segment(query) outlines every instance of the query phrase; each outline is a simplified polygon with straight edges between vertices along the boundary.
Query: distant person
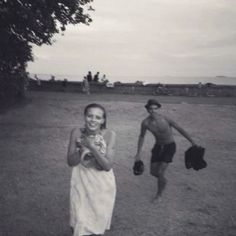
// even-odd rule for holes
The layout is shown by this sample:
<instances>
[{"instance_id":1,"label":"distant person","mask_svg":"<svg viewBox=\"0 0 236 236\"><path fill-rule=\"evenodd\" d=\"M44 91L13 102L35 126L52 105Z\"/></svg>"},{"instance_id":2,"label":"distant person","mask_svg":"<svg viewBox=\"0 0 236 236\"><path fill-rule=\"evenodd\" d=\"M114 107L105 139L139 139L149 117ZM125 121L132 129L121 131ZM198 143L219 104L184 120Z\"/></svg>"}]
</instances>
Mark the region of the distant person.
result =
<instances>
[{"instance_id":1,"label":"distant person","mask_svg":"<svg viewBox=\"0 0 236 236\"><path fill-rule=\"evenodd\" d=\"M160 200L164 189L166 185L167 181L165 177L165 172L169 164L172 160L176 151L176 145L173 134L172 129L173 127L188 140L193 146L196 145L192 138L190 137L188 133L175 122L173 120L158 113L158 111L161 107L161 105L158 101L154 99L150 99L145 106L146 109L149 114L147 118L142 121L140 134L138 139L137 152L135 159L135 163L141 161L141 153L146 133L147 130L151 132L155 139L155 144L152 151L150 170L151 175L157 178L157 192L153 200Z\"/></svg>"},{"instance_id":2,"label":"distant person","mask_svg":"<svg viewBox=\"0 0 236 236\"><path fill-rule=\"evenodd\" d=\"M38 77L36 73L34 76L35 80L36 78L37 86L40 87L41 85L41 81Z\"/></svg>"},{"instance_id":3,"label":"distant person","mask_svg":"<svg viewBox=\"0 0 236 236\"><path fill-rule=\"evenodd\" d=\"M68 80L66 78L62 81L62 85L63 91L65 91L68 83Z\"/></svg>"},{"instance_id":4,"label":"distant person","mask_svg":"<svg viewBox=\"0 0 236 236\"><path fill-rule=\"evenodd\" d=\"M91 71L89 71L87 75L87 79L89 83L92 82L92 78L93 79Z\"/></svg>"},{"instance_id":5,"label":"distant person","mask_svg":"<svg viewBox=\"0 0 236 236\"><path fill-rule=\"evenodd\" d=\"M184 89L186 97L187 96L189 96L189 87L185 87Z\"/></svg>"},{"instance_id":6,"label":"distant person","mask_svg":"<svg viewBox=\"0 0 236 236\"><path fill-rule=\"evenodd\" d=\"M166 84L162 84L160 82L157 86L156 94L159 95L168 95L168 91L165 85Z\"/></svg>"},{"instance_id":7,"label":"distant person","mask_svg":"<svg viewBox=\"0 0 236 236\"><path fill-rule=\"evenodd\" d=\"M131 93L134 94L135 92L135 86L132 86L131 89Z\"/></svg>"},{"instance_id":8,"label":"distant person","mask_svg":"<svg viewBox=\"0 0 236 236\"><path fill-rule=\"evenodd\" d=\"M104 83L107 81L106 77L106 73L105 75L104 73L101 79L101 82Z\"/></svg>"},{"instance_id":9,"label":"distant person","mask_svg":"<svg viewBox=\"0 0 236 236\"><path fill-rule=\"evenodd\" d=\"M198 95L201 96L203 95L203 85L200 81L198 84L198 88L199 92L198 90Z\"/></svg>"},{"instance_id":10,"label":"distant person","mask_svg":"<svg viewBox=\"0 0 236 236\"><path fill-rule=\"evenodd\" d=\"M53 75L51 75L51 77L49 81L54 82L55 80L55 76Z\"/></svg>"},{"instance_id":11,"label":"distant person","mask_svg":"<svg viewBox=\"0 0 236 236\"><path fill-rule=\"evenodd\" d=\"M82 84L83 88L82 87L83 92L87 94L88 96L90 93L90 85L86 76L84 76L84 79Z\"/></svg>"},{"instance_id":12,"label":"distant person","mask_svg":"<svg viewBox=\"0 0 236 236\"><path fill-rule=\"evenodd\" d=\"M93 81L95 82L99 82L99 72L97 72L94 77Z\"/></svg>"},{"instance_id":13,"label":"distant person","mask_svg":"<svg viewBox=\"0 0 236 236\"><path fill-rule=\"evenodd\" d=\"M24 97L25 97L25 93L27 89L28 83L28 78L29 80L28 73L23 70L20 70L19 73L19 78L14 82L14 86L16 91L17 96L21 98Z\"/></svg>"},{"instance_id":14,"label":"distant person","mask_svg":"<svg viewBox=\"0 0 236 236\"><path fill-rule=\"evenodd\" d=\"M204 86L203 85L200 81L198 84L198 88L200 89Z\"/></svg>"},{"instance_id":15,"label":"distant person","mask_svg":"<svg viewBox=\"0 0 236 236\"><path fill-rule=\"evenodd\" d=\"M36 81L39 79L36 73L34 76L34 77Z\"/></svg>"},{"instance_id":16,"label":"distant person","mask_svg":"<svg viewBox=\"0 0 236 236\"><path fill-rule=\"evenodd\" d=\"M99 104L94 104L94 103L87 106L84 111L84 126L75 128L71 131L70 140L68 148L67 160L68 164L72 169L70 196L70 223L72 230L74 236L91 235L101 235L110 228L116 193L116 187L115 178L112 167L115 145L116 136L115 132L106 128L106 112L104 107Z\"/></svg>"}]
</instances>

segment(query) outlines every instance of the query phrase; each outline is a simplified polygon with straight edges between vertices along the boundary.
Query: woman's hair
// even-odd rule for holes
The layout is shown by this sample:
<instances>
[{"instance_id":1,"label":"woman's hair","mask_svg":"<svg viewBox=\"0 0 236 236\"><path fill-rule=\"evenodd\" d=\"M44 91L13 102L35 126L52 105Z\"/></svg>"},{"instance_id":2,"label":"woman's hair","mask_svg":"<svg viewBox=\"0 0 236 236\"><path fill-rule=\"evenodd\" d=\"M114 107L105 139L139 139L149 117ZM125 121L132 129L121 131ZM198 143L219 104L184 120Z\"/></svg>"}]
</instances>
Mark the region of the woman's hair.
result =
<instances>
[{"instance_id":1,"label":"woman's hair","mask_svg":"<svg viewBox=\"0 0 236 236\"><path fill-rule=\"evenodd\" d=\"M92 108L100 108L103 112L104 123L101 125L101 129L106 129L106 126L107 116L105 108L101 105L96 103L92 103L92 104L87 105L84 110L84 115L86 115L89 109Z\"/></svg>"}]
</instances>

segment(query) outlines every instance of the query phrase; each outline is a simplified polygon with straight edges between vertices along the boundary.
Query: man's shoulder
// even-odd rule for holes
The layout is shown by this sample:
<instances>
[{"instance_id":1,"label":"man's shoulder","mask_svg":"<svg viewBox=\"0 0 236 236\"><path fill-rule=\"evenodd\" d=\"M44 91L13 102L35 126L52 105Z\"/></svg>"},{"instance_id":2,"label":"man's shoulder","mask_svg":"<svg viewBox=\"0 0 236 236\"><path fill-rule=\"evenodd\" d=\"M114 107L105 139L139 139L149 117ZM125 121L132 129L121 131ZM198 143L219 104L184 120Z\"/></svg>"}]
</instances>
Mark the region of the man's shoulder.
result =
<instances>
[{"instance_id":1,"label":"man's shoulder","mask_svg":"<svg viewBox=\"0 0 236 236\"><path fill-rule=\"evenodd\" d=\"M145 126L149 124L150 120L150 117L146 117L142 122L142 125L146 125Z\"/></svg>"}]
</instances>

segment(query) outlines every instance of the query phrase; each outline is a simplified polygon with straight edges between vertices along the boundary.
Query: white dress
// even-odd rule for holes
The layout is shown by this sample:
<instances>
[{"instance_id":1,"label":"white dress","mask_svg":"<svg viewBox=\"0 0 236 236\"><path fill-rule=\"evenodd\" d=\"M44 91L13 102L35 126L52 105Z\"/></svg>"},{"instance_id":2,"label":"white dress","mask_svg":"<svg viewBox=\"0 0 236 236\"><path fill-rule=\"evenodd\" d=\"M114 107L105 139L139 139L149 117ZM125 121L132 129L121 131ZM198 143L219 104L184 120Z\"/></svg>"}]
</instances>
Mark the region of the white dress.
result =
<instances>
[{"instance_id":1,"label":"white dress","mask_svg":"<svg viewBox=\"0 0 236 236\"><path fill-rule=\"evenodd\" d=\"M116 186L114 174L112 169L108 171L99 170L94 167L88 167L81 163L76 166L72 168L71 184L70 197L70 225L74 228L74 232L73 236L78 236L96 234L104 234L105 230L110 229L111 221L115 199L116 193Z\"/></svg>"}]
</instances>

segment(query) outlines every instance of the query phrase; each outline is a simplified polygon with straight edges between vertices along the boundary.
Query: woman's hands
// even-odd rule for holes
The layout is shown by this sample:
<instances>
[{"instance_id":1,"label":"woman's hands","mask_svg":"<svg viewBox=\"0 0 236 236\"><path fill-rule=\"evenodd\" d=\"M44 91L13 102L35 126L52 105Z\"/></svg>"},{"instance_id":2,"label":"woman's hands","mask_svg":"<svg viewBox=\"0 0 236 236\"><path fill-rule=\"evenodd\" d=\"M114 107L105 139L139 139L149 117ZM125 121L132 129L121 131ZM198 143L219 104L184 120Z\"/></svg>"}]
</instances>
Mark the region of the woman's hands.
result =
<instances>
[{"instance_id":1,"label":"woman's hands","mask_svg":"<svg viewBox=\"0 0 236 236\"><path fill-rule=\"evenodd\" d=\"M77 147L82 149L83 150L85 148L87 148L91 150L91 149L95 148L94 139L94 138L89 136L85 136L81 139L77 139L76 142Z\"/></svg>"},{"instance_id":2,"label":"woman's hands","mask_svg":"<svg viewBox=\"0 0 236 236\"><path fill-rule=\"evenodd\" d=\"M71 131L71 136L69 145L67 158L69 166L75 166L81 162L83 158L80 158L85 155L83 155L86 149L90 151L92 155L95 159L96 164L100 167L96 169L98 169L108 171L112 168L112 161L114 154L114 149L115 145L116 135L114 131L106 131L104 137L104 141L106 145L105 151L103 153L98 147L98 143L97 145L98 140L95 139L94 136L86 136L82 134L82 138L81 136L81 132L77 132L74 128L72 132Z\"/></svg>"},{"instance_id":3,"label":"woman's hands","mask_svg":"<svg viewBox=\"0 0 236 236\"><path fill-rule=\"evenodd\" d=\"M94 142L94 137L90 136L91 137L83 136L83 138L77 138L76 143L77 149L78 147L81 155L81 161L82 165L83 165L88 168L92 167L97 169L98 170L103 170L103 168L98 163L95 157L92 153L91 150L96 149Z\"/></svg>"}]
</instances>

